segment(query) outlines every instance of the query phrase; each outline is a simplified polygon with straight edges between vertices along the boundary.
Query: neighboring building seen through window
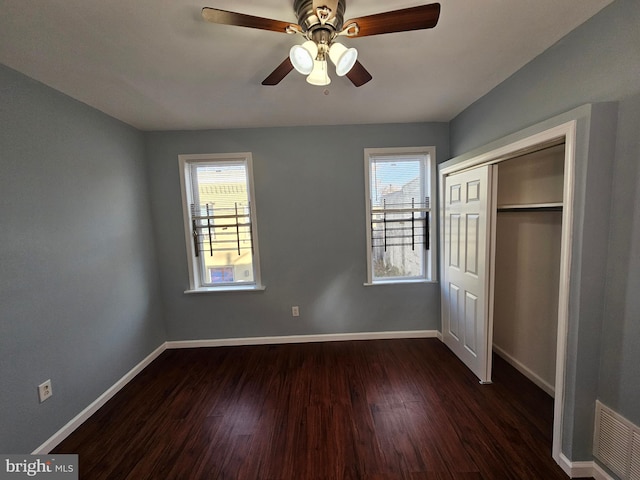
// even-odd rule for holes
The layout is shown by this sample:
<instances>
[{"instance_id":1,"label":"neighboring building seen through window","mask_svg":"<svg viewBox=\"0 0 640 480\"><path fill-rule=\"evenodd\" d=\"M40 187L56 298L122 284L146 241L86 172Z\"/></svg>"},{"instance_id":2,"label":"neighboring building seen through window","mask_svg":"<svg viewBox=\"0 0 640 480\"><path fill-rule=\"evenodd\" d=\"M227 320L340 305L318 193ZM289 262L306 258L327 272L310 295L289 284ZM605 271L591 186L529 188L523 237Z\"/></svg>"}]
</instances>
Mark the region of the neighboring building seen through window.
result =
<instances>
[{"instance_id":1,"label":"neighboring building seen through window","mask_svg":"<svg viewBox=\"0 0 640 480\"><path fill-rule=\"evenodd\" d=\"M190 290L203 290L244 287L253 289L260 286L257 256L257 231L250 153L216 155L180 155L185 221L185 230L190 269Z\"/></svg>"},{"instance_id":2,"label":"neighboring building seen through window","mask_svg":"<svg viewBox=\"0 0 640 480\"><path fill-rule=\"evenodd\" d=\"M425 281L434 279L433 241L432 194L435 189L435 150L432 146L418 148L374 149L365 149L366 175L368 275L367 283L383 283L407 281Z\"/></svg>"}]
</instances>

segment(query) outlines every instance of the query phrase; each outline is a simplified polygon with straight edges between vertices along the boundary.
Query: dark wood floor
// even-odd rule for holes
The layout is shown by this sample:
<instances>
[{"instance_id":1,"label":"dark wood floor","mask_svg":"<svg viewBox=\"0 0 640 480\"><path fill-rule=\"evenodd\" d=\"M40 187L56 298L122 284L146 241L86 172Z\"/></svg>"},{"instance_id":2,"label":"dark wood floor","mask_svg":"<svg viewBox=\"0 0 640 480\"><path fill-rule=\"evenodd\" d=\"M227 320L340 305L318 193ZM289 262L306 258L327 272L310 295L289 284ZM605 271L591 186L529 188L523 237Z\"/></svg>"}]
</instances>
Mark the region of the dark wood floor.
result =
<instances>
[{"instance_id":1,"label":"dark wood floor","mask_svg":"<svg viewBox=\"0 0 640 480\"><path fill-rule=\"evenodd\" d=\"M425 480L564 479L568 478L551 458L552 399L497 357L493 385L482 385L437 339L415 339L168 350L55 449L56 453L79 453L81 478L86 480L205 479L310 479Z\"/></svg>"}]
</instances>

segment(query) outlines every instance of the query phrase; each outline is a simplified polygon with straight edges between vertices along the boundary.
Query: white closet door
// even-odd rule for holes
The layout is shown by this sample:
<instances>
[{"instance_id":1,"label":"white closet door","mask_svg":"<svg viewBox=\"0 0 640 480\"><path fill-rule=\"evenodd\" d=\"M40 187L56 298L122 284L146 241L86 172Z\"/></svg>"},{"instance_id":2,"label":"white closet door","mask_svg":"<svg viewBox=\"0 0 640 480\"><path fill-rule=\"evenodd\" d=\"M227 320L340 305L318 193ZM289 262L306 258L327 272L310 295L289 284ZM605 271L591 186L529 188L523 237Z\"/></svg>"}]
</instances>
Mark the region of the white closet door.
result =
<instances>
[{"instance_id":1,"label":"white closet door","mask_svg":"<svg viewBox=\"0 0 640 480\"><path fill-rule=\"evenodd\" d=\"M491 368L489 342L489 280L487 275L489 270L490 226L489 220L490 166L487 165L460 173L446 176L444 186L445 191L443 232L444 236L442 296L442 330L444 342L474 373L484 383L491 382Z\"/></svg>"}]
</instances>

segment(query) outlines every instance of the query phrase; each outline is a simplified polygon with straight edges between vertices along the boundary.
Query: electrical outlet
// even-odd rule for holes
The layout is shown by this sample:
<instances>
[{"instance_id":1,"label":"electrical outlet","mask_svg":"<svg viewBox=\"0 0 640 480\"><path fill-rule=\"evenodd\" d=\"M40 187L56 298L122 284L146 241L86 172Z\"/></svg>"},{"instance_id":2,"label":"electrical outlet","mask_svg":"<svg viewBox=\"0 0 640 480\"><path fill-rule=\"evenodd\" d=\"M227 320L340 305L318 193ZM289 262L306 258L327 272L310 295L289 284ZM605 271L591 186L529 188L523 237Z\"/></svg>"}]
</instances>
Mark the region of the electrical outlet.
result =
<instances>
[{"instance_id":1,"label":"electrical outlet","mask_svg":"<svg viewBox=\"0 0 640 480\"><path fill-rule=\"evenodd\" d=\"M38 386L38 390L40 403L41 403L48 399L52 396L52 387L51 380L49 379Z\"/></svg>"},{"instance_id":2,"label":"electrical outlet","mask_svg":"<svg viewBox=\"0 0 640 480\"><path fill-rule=\"evenodd\" d=\"M291 308L292 316L294 317L298 317L300 314L299 310L299 306L292 306Z\"/></svg>"}]
</instances>

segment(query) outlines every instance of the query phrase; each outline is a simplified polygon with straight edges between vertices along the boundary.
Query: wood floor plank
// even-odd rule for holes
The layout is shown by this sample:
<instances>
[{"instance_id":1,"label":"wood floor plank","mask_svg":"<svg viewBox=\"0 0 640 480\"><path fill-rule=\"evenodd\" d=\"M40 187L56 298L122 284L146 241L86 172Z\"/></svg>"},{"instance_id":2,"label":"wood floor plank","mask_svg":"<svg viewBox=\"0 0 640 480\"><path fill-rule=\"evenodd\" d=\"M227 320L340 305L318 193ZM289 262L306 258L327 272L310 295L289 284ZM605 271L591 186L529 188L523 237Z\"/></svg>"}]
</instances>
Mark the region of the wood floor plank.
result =
<instances>
[{"instance_id":1,"label":"wood floor plank","mask_svg":"<svg viewBox=\"0 0 640 480\"><path fill-rule=\"evenodd\" d=\"M307 480L322 479L401 480L562 480L568 478L551 458L553 400L502 360L496 357L493 385L480 385L470 371L437 339L387 340L167 350L57 447L53 453L79 453L81 478L92 480L208 480L212 479Z\"/></svg>"},{"instance_id":2,"label":"wood floor plank","mask_svg":"<svg viewBox=\"0 0 640 480\"><path fill-rule=\"evenodd\" d=\"M439 403L412 402L405 404L407 420L418 431L419 439L418 443L422 449L437 450L446 468L431 469L439 472L466 473L478 474L478 469L471 457L464 448L460 448L460 441L455 428L447 416L444 407Z\"/></svg>"}]
</instances>

